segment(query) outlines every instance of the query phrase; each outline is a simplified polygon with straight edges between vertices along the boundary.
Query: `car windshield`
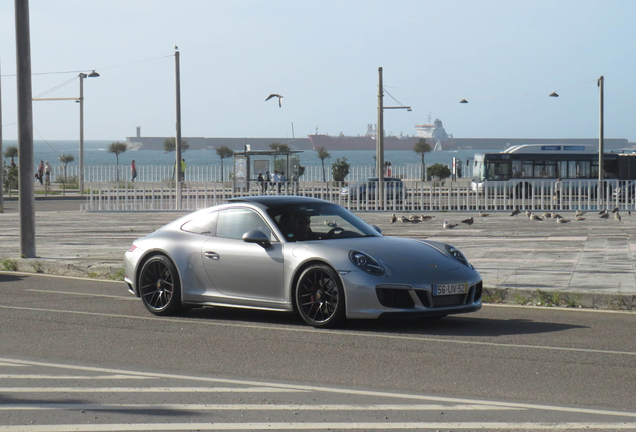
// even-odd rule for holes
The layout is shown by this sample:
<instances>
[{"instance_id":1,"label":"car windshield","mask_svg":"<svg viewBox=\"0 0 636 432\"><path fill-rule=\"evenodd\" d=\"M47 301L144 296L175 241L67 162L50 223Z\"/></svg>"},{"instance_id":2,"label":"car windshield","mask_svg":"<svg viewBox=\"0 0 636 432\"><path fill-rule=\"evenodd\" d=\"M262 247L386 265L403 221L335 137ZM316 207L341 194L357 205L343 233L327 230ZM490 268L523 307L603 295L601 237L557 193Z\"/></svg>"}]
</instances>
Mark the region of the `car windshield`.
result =
<instances>
[{"instance_id":1,"label":"car windshield","mask_svg":"<svg viewBox=\"0 0 636 432\"><path fill-rule=\"evenodd\" d=\"M381 236L376 230L361 219L341 206L330 203L299 203L286 205L274 206L267 209L268 214L275 222L287 241L293 242L298 241L321 240L340 238L369 237Z\"/></svg>"}]
</instances>

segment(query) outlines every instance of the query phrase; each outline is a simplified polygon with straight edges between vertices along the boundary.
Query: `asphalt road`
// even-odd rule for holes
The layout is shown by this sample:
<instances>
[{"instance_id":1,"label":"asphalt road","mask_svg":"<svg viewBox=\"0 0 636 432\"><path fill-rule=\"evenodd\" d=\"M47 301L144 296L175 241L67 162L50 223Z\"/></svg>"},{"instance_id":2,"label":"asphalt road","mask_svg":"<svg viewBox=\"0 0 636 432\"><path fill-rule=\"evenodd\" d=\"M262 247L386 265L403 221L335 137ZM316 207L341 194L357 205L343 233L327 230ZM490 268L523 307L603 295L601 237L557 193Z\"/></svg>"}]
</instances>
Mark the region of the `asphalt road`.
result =
<instances>
[{"instance_id":1,"label":"asphalt road","mask_svg":"<svg viewBox=\"0 0 636 432\"><path fill-rule=\"evenodd\" d=\"M80 211L81 205L86 200L80 199L67 199L53 198L49 199L39 198L35 200L35 212L62 211ZM3 201L5 213L19 213L19 200L10 200L6 199Z\"/></svg>"},{"instance_id":2,"label":"asphalt road","mask_svg":"<svg viewBox=\"0 0 636 432\"><path fill-rule=\"evenodd\" d=\"M557 425L571 424L573 430L605 426L617 430L636 430L636 338L632 337L636 317L631 313L486 306L477 313L438 320L400 319L349 322L343 329L326 331L307 327L295 315L219 308L196 309L179 318L157 318L146 312L141 302L130 295L122 283L0 272L0 432L18 430L101 430L98 425L109 424L113 430L165 430L161 425L169 422L172 430L261 429L273 421L273 429L289 428L314 430L379 429L455 430L464 429L532 430L541 423L558 430Z\"/></svg>"}]
</instances>

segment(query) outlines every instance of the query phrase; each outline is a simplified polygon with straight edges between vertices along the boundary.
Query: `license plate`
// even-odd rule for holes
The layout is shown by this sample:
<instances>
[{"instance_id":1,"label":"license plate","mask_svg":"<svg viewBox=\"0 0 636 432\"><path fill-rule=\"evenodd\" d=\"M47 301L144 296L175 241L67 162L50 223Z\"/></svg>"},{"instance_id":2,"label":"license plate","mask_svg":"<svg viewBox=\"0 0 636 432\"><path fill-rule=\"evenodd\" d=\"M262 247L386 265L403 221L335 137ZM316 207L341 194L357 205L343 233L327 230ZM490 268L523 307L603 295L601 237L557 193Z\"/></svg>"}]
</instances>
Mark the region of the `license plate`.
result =
<instances>
[{"instance_id":1,"label":"license plate","mask_svg":"<svg viewBox=\"0 0 636 432\"><path fill-rule=\"evenodd\" d=\"M433 295L436 296L447 295L460 294L464 294L468 292L468 283L458 283L456 284L445 284L433 285Z\"/></svg>"}]
</instances>

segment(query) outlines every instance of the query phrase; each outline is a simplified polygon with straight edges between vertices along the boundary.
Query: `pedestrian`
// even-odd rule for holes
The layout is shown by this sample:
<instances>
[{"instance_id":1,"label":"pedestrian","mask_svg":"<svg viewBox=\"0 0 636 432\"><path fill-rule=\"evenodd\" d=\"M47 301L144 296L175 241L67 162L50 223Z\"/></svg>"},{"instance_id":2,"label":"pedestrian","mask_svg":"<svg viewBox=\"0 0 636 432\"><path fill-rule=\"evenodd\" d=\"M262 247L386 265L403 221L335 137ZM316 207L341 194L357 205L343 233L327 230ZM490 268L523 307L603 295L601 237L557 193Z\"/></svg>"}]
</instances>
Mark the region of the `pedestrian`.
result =
<instances>
[{"instance_id":1,"label":"pedestrian","mask_svg":"<svg viewBox=\"0 0 636 432\"><path fill-rule=\"evenodd\" d=\"M136 177L137 177L137 172L135 162L135 160L132 160L131 167L131 172L132 182L134 182Z\"/></svg>"},{"instance_id":2,"label":"pedestrian","mask_svg":"<svg viewBox=\"0 0 636 432\"><path fill-rule=\"evenodd\" d=\"M562 188L561 178L558 178L554 186L554 199L559 199L561 194L561 186Z\"/></svg>"},{"instance_id":3,"label":"pedestrian","mask_svg":"<svg viewBox=\"0 0 636 432\"><path fill-rule=\"evenodd\" d=\"M13 157L12 157L10 161L10 168L16 168L16 164Z\"/></svg>"},{"instance_id":4,"label":"pedestrian","mask_svg":"<svg viewBox=\"0 0 636 432\"><path fill-rule=\"evenodd\" d=\"M277 190L277 186L279 191L280 189L280 178L278 172L279 171L275 171L273 176L272 177L272 188L274 191Z\"/></svg>"},{"instance_id":5,"label":"pedestrian","mask_svg":"<svg viewBox=\"0 0 636 432\"><path fill-rule=\"evenodd\" d=\"M259 189L260 190L263 192L264 192L263 184L264 182L263 174L259 172L258 174L257 181Z\"/></svg>"},{"instance_id":6,"label":"pedestrian","mask_svg":"<svg viewBox=\"0 0 636 432\"><path fill-rule=\"evenodd\" d=\"M185 181L185 175L186 167L186 163L184 158L182 158L181 165L181 180L184 181Z\"/></svg>"},{"instance_id":7,"label":"pedestrian","mask_svg":"<svg viewBox=\"0 0 636 432\"><path fill-rule=\"evenodd\" d=\"M457 178L461 178L462 176L462 163L460 159L458 158L457 157L456 164L456 168Z\"/></svg>"},{"instance_id":8,"label":"pedestrian","mask_svg":"<svg viewBox=\"0 0 636 432\"><path fill-rule=\"evenodd\" d=\"M44 169L45 179L46 188L49 189L50 187L50 182L51 172L52 170L50 165L48 161L46 161Z\"/></svg>"},{"instance_id":9,"label":"pedestrian","mask_svg":"<svg viewBox=\"0 0 636 432\"><path fill-rule=\"evenodd\" d=\"M266 192L267 188L268 188L271 181L271 176L269 171L266 171L266 173L264 177L263 190L263 192Z\"/></svg>"},{"instance_id":10,"label":"pedestrian","mask_svg":"<svg viewBox=\"0 0 636 432\"><path fill-rule=\"evenodd\" d=\"M281 172L279 179L278 187L278 191L280 194L281 190L281 187L284 186L286 191L286 185L287 179L284 172Z\"/></svg>"},{"instance_id":11,"label":"pedestrian","mask_svg":"<svg viewBox=\"0 0 636 432\"><path fill-rule=\"evenodd\" d=\"M44 162L41 160L37 170L36 177L39 181L42 186L43 183L44 166Z\"/></svg>"}]
</instances>

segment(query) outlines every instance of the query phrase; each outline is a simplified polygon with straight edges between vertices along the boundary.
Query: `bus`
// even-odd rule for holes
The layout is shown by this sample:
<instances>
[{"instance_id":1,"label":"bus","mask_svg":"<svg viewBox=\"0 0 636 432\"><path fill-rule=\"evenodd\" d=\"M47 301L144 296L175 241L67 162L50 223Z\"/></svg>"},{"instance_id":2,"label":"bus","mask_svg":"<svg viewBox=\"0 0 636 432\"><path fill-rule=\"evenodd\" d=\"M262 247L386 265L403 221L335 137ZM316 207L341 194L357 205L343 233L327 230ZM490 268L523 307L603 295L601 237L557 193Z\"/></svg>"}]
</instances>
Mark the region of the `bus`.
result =
<instances>
[{"instance_id":1,"label":"bus","mask_svg":"<svg viewBox=\"0 0 636 432\"><path fill-rule=\"evenodd\" d=\"M542 184L545 188L553 187L557 179L561 179L564 188L574 188L587 194L590 188L596 189L598 181L598 147L590 145L564 145L527 144L510 147L503 152L476 154L474 158L472 190L479 193L485 190L505 187L517 196L529 196L540 192L534 188ZM608 180L636 180L636 151L630 154L620 153L604 153L603 162L604 178ZM608 182L610 193L612 188L612 183L618 184L618 182Z\"/></svg>"}]
</instances>

